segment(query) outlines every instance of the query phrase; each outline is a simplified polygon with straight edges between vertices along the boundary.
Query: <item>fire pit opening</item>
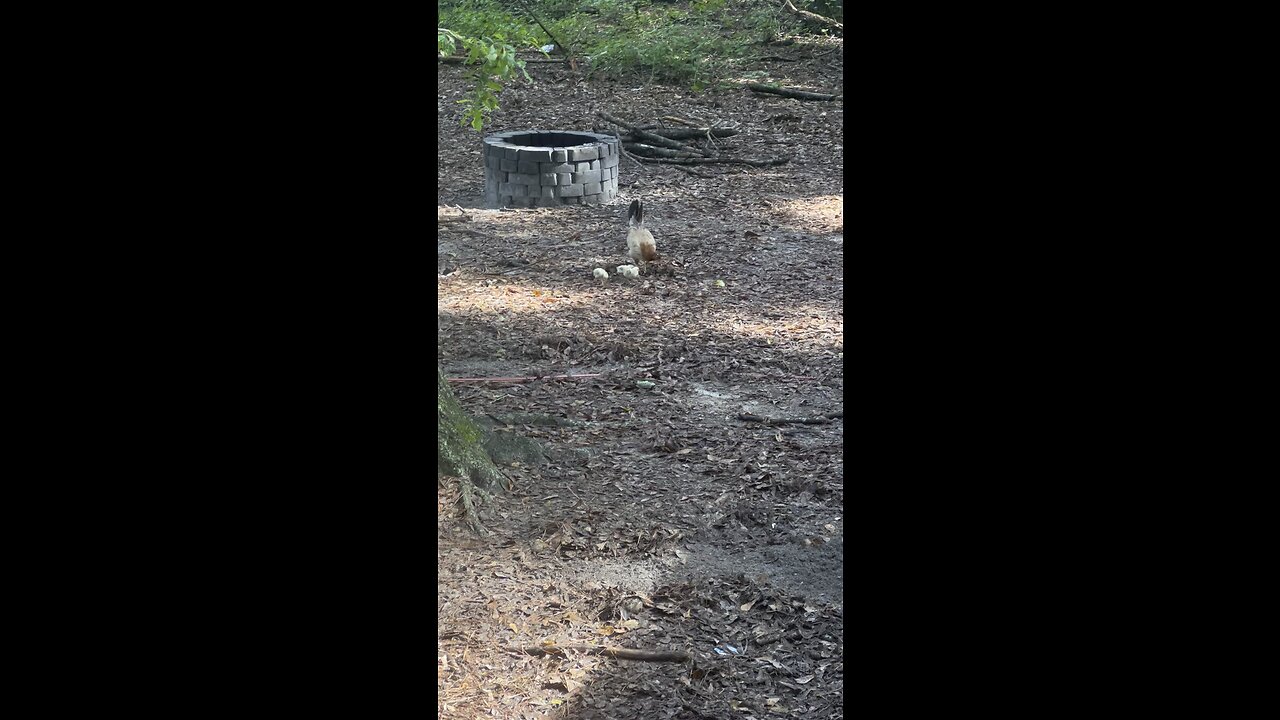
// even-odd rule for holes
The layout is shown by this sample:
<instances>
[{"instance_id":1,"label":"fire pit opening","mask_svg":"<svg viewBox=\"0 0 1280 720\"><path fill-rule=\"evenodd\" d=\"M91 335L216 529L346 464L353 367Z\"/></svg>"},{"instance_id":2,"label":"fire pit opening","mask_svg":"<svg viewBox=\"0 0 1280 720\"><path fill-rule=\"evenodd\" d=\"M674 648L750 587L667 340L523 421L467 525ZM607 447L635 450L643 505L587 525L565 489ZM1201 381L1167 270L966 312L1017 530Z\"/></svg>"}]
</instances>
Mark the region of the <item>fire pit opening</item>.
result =
<instances>
[{"instance_id":1,"label":"fire pit opening","mask_svg":"<svg viewBox=\"0 0 1280 720\"><path fill-rule=\"evenodd\" d=\"M485 172L485 206L489 208L514 207L544 207L579 204L595 205L613 200L617 194L620 151L616 137L589 132L551 130L524 130L494 134L484 138L483 157Z\"/></svg>"}]
</instances>

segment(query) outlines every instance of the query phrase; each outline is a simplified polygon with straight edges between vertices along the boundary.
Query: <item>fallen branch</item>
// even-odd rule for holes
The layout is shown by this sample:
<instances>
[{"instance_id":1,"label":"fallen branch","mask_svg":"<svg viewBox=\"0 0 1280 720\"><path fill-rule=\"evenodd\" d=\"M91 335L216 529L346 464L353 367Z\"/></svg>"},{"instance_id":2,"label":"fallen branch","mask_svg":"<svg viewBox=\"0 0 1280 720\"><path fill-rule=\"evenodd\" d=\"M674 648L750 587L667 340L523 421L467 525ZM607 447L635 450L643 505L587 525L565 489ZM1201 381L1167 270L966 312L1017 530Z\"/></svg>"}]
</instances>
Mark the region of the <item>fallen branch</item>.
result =
<instances>
[{"instance_id":1,"label":"fallen branch","mask_svg":"<svg viewBox=\"0 0 1280 720\"><path fill-rule=\"evenodd\" d=\"M758 83L748 83L748 87L752 90L757 92L774 94L786 97L805 100L832 101L843 96L809 92L766 85Z\"/></svg>"},{"instance_id":2,"label":"fallen branch","mask_svg":"<svg viewBox=\"0 0 1280 720\"><path fill-rule=\"evenodd\" d=\"M614 138L618 140L618 148L622 155L633 162L642 172L645 170L643 164L637 159L635 155L629 152L626 148L623 142L616 131L613 132Z\"/></svg>"},{"instance_id":3,"label":"fallen branch","mask_svg":"<svg viewBox=\"0 0 1280 720\"><path fill-rule=\"evenodd\" d=\"M651 133L670 139L702 139L709 133L714 137L723 138L738 134L740 130L733 128L715 128L702 127L698 128L657 128L651 129ZM623 137L624 142L632 142L640 139L628 135Z\"/></svg>"},{"instance_id":4,"label":"fallen branch","mask_svg":"<svg viewBox=\"0 0 1280 720\"><path fill-rule=\"evenodd\" d=\"M776 166L790 162L790 158L784 158L765 160L739 159L733 158L687 158L677 159L655 158L639 158L645 163L665 163L686 165L699 164L742 164L760 167Z\"/></svg>"},{"instance_id":5,"label":"fallen branch","mask_svg":"<svg viewBox=\"0 0 1280 720\"><path fill-rule=\"evenodd\" d=\"M624 142L627 148L642 157L655 157L678 158L700 157L685 152L656 147L642 143L632 142L628 143Z\"/></svg>"},{"instance_id":6,"label":"fallen branch","mask_svg":"<svg viewBox=\"0 0 1280 720\"><path fill-rule=\"evenodd\" d=\"M548 655L566 657L566 650L623 659L656 662L685 662L691 659L688 653L677 651L652 651L621 648L613 648L579 645L569 645L565 646L532 646L511 648L519 653L538 656Z\"/></svg>"},{"instance_id":7,"label":"fallen branch","mask_svg":"<svg viewBox=\"0 0 1280 720\"><path fill-rule=\"evenodd\" d=\"M646 140L654 144L699 155L705 155L709 154L692 147L647 131L641 130L635 126L618 119L599 110L596 114L606 121L630 131L634 138Z\"/></svg>"},{"instance_id":8,"label":"fallen branch","mask_svg":"<svg viewBox=\"0 0 1280 720\"><path fill-rule=\"evenodd\" d=\"M510 377L448 378L449 382L454 383L468 383L501 382L519 383L545 380L582 379L600 377L600 374L582 374L577 375L534 376Z\"/></svg>"},{"instance_id":9,"label":"fallen branch","mask_svg":"<svg viewBox=\"0 0 1280 720\"><path fill-rule=\"evenodd\" d=\"M696 127L696 123L674 116L663 116L660 120L671 122L690 127Z\"/></svg>"},{"instance_id":10,"label":"fallen branch","mask_svg":"<svg viewBox=\"0 0 1280 720\"><path fill-rule=\"evenodd\" d=\"M843 25L839 22L833 19L804 10L798 8L792 4L791 0L785 0L783 8L812 22L832 28L836 30L843 36Z\"/></svg>"},{"instance_id":11,"label":"fallen branch","mask_svg":"<svg viewBox=\"0 0 1280 720\"><path fill-rule=\"evenodd\" d=\"M792 423L809 424L828 424L832 419L839 418L843 418L843 411L828 413L809 418L770 418L749 413L742 413L738 414L738 420L760 422L769 425L788 424Z\"/></svg>"}]
</instances>

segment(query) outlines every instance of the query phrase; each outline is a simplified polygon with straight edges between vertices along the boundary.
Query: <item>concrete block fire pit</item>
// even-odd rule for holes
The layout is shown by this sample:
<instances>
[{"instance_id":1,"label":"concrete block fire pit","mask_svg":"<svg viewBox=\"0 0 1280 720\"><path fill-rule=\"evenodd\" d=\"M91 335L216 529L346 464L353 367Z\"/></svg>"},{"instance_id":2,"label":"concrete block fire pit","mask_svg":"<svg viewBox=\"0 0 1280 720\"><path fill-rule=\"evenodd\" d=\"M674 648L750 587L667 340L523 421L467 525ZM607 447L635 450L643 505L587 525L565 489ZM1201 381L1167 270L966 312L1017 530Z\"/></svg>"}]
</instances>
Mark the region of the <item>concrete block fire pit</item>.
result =
<instances>
[{"instance_id":1,"label":"concrete block fire pit","mask_svg":"<svg viewBox=\"0 0 1280 720\"><path fill-rule=\"evenodd\" d=\"M594 205L614 199L617 194L620 151L617 139L612 136L589 132L552 130L505 131L485 137L483 144L483 159L485 170L485 207L543 207L580 204Z\"/></svg>"}]
</instances>

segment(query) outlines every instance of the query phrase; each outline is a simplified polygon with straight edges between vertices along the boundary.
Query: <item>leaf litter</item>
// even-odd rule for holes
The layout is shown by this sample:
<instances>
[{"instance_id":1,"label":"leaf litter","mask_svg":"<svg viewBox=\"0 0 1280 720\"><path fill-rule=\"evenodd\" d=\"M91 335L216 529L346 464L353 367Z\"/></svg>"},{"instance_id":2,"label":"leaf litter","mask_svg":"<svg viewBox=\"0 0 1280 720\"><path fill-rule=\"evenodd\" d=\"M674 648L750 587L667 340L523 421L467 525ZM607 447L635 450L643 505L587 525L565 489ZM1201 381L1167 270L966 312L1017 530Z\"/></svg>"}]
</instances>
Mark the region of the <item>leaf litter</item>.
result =
<instances>
[{"instance_id":1,"label":"leaf litter","mask_svg":"<svg viewBox=\"0 0 1280 720\"><path fill-rule=\"evenodd\" d=\"M438 681L440 718L843 718L843 419L821 425L766 425L739 421L739 412L782 418L843 411L843 105L754 96L744 90L690 94L664 87L581 80L562 68L530 65L537 84L510 90L487 132L531 128L591 129L596 109L639 122L686 115L740 122L741 134L717 140L721 151L747 156L794 152L792 164L769 168L702 166L692 175L668 165L622 166L622 195L612 206L493 211L479 208L483 185L478 134L458 127L456 99L468 90L458 66L440 66L439 167L438 248L439 358L449 376L470 378L597 375L587 379L453 385L468 412L504 419L500 426L546 443L550 460L503 467L515 487L479 509L491 536L476 537L456 518L456 479L440 478L438 509ZM594 282L591 269L625 264L625 205L641 195L670 273ZM517 648L586 645L689 653L686 663L623 660L565 649L562 655L531 656ZM843 63L837 52L793 72L810 76L772 79L829 88ZM536 421L547 415L573 424Z\"/></svg>"}]
</instances>

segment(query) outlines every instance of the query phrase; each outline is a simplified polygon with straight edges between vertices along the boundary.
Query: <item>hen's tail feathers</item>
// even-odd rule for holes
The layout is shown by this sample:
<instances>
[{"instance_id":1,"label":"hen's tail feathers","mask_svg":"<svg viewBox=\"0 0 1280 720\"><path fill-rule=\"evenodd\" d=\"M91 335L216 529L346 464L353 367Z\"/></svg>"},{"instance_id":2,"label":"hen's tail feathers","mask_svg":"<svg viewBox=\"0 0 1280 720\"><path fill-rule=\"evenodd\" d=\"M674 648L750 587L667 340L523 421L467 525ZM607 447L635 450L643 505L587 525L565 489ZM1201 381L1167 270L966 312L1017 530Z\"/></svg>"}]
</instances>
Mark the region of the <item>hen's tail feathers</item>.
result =
<instances>
[{"instance_id":1,"label":"hen's tail feathers","mask_svg":"<svg viewBox=\"0 0 1280 720\"><path fill-rule=\"evenodd\" d=\"M637 199L632 201L629 207L628 216L629 225L638 227L643 226L643 208L641 200Z\"/></svg>"}]
</instances>

